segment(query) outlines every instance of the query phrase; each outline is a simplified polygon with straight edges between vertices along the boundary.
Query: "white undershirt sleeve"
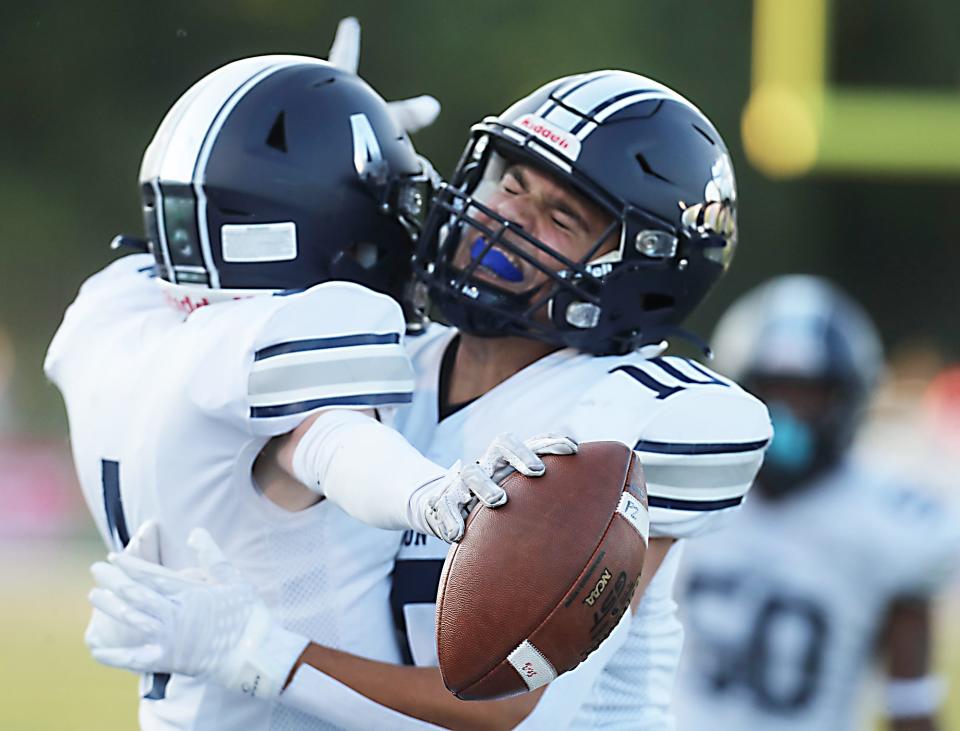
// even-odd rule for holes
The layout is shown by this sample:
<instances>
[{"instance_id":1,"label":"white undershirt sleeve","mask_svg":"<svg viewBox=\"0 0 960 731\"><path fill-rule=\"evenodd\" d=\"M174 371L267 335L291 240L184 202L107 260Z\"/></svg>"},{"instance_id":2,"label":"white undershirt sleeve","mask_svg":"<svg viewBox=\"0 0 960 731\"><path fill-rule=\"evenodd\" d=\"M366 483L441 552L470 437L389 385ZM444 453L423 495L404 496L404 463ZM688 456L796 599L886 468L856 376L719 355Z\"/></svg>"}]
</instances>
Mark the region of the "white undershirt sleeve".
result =
<instances>
[{"instance_id":1,"label":"white undershirt sleeve","mask_svg":"<svg viewBox=\"0 0 960 731\"><path fill-rule=\"evenodd\" d=\"M405 715L371 700L329 676L308 665L301 665L290 684L279 696L280 702L333 724L348 731L368 731L372 729L389 729L393 731L441 731L442 727Z\"/></svg>"},{"instance_id":2,"label":"white undershirt sleeve","mask_svg":"<svg viewBox=\"0 0 960 731\"><path fill-rule=\"evenodd\" d=\"M353 517L367 524L384 529L401 530L411 528L422 533L432 533L423 517L425 488L444 478L447 471L424 457L397 432L363 413L342 409L335 409L321 413L297 443L292 457L293 475L310 489L328 498Z\"/></svg>"}]
</instances>

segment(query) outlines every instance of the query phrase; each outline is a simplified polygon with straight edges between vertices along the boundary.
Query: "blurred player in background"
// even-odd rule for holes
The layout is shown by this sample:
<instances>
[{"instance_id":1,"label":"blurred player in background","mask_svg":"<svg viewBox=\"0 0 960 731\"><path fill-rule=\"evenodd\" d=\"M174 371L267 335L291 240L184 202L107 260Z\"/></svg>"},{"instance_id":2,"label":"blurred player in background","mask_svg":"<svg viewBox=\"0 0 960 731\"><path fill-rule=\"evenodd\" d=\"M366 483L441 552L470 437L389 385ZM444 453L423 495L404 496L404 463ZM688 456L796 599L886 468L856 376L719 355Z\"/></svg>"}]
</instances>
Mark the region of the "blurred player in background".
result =
<instances>
[{"instance_id":1,"label":"blurred player in background","mask_svg":"<svg viewBox=\"0 0 960 731\"><path fill-rule=\"evenodd\" d=\"M220 685L186 676L154 676L145 684L139 719L144 728L316 728L316 719L299 719L294 710L253 700L252 694L269 695L278 664L285 673L306 645L305 636L383 661L400 661L388 603L389 579L403 527L455 540L463 530L463 505L478 497L492 507L506 498L489 475L508 463L533 476L543 465L528 447L501 437L477 464L439 468L379 421L379 412L410 401L414 376L402 344L406 323L399 303L411 278L412 235L429 192L429 178L391 108L352 71L303 56L261 56L231 63L198 81L168 112L143 158L140 183L150 252L122 257L84 283L49 348L45 368L66 401L75 463L87 503L107 544L179 569L194 562L186 540L195 525L207 529L193 546L209 557L212 534L280 623L253 622L244 642L269 646L258 662L221 667ZM94 593L98 608L88 630L88 642L130 640L109 620L113 597ZM210 660L198 640L179 658L202 669Z\"/></svg>"},{"instance_id":2,"label":"blurred player in background","mask_svg":"<svg viewBox=\"0 0 960 731\"><path fill-rule=\"evenodd\" d=\"M787 276L768 282L735 303L718 325L714 341L718 369L736 378L768 404L776 432L750 501L725 531L690 546L681 583L687 642L676 702L682 730L813 731L856 729L860 692L876 657L885 668L884 697L890 727L899 731L931 731L945 689L931 670L935 634L931 622L931 597L941 590L960 554L960 519L924 493L847 455L882 367L881 345L872 323L857 305L827 281L809 276Z\"/></svg>"},{"instance_id":3,"label":"blurred player in background","mask_svg":"<svg viewBox=\"0 0 960 731\"><path fill-rule=\"evenodd\" d=\"M555 80L475 128L454 176L435 201L418 250L418 272L438 310L452 326L433 324L406 345L418 378L412 401L392 423L434 462L461 458L507 426L522 436L549 430L570 433L582 440L612 439L634 446L643 461L650 495L651 537L643 579L628 613L628 589L611 606L626 619L592 657L547 687L531 682L532 693L504 701L463 703L445 691L437 667L433 606L446 545L422 533L408 532L394 571L393 607L414 668L377 663L311 643L280 698L348 728L424 728L418 719L453 728L557 728L670 729L672 684L682 638L672 591L680 554L679 540L712 528L739 506L757 471L771 430L765 407L731 381L690 360L663 355L665 342L730 264L736 244L735 181L724 142L709 120L685 98L652 80L624 71L601 71ZM254 611L243 578L215 558L205 586L184 587L173 573L120 558L119 565L139 590L117 598L130 616L143 620L143 650L113 656L133 669L183 671L176 658L205 627L230 626ZM223 594L249 598L225 608L206 598ZM212 648L212 664L228 662L234 647ZM546 666L537 678L553 677Z\"/></svg>"}]
</instances>

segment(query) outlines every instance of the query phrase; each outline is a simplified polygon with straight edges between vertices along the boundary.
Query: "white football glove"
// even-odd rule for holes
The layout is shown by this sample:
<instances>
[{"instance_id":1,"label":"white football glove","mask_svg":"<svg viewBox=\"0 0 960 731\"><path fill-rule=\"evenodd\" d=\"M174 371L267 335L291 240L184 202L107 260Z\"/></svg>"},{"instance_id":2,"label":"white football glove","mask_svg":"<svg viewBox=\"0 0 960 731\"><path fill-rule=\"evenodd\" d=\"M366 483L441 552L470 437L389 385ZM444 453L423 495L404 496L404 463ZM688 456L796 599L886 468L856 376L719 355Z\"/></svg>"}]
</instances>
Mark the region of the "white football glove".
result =
<instances>
[{"instance_id":1,"label":"white football glove","mask_svg":"<svg viewBox=\"0 0 960 731\"><path fill-rule=\"evenodd\" d=\"M429 95L422 95L416 97L388 102L388 106L394 119L401 128L411 134L433 123L439 114L441 108L437 99ZM343 70L356 74L358 69L360 49L360 25L356 17L346 17L339 22L334 40L328 54L328 62Z\"/></svg>"},{"instance_id":2,"label":"white football glove","mask_svg":"<svg viewBox=\"0 0 960 731\"><path fill-rule=\"evenodd\" d=\"M110 563L96 562L91 569L97 585L88 596L95 608L124 628L122 633L88 631L86 641L94 658L104 664L144 673L176 673L198 677L255 697L275 698L309 640L287 631L274 622L255 590L226 558L206 530L198 528L191 533L187 543L197 554L198 566L181 572L171 570L126 551L109 556Z\"/></svg>"},{"instance_id":3,"label":"white football glove","mask_svg":"<svg viewBox=\"0 0 960 731\"><path fill-rule=\"evenodd\" d=\"M477 462L463 466L458 461L447 472L444 478L424 487L416 497L424 507L423 516L432 534L447 542L458 542L463 536L466 518L478 501L487 507L499 507L507 502L507 494L499 485L513 470L531 478L544 475L545 465L538 455L550 454L561 455L575 454L578 449L577 443L569 437L554 435L537 436L524 442L509 432L497 436Z\"/></svg>"},{"instance_id":4,"label":"white football glove","mask_svg":"<svg viewBox=\"0 0 960 731\"><path fill-rule=\"evenodd\" d=\"M88 646L130 647L139 644L141 633L126 623L118 621L95 606L91 612L91 617L85 632L85 641ZM155 521L150 520L141 525L124 550L128 554L152 563L160 564L159 527Z\"/></svg>"}]
</instances>

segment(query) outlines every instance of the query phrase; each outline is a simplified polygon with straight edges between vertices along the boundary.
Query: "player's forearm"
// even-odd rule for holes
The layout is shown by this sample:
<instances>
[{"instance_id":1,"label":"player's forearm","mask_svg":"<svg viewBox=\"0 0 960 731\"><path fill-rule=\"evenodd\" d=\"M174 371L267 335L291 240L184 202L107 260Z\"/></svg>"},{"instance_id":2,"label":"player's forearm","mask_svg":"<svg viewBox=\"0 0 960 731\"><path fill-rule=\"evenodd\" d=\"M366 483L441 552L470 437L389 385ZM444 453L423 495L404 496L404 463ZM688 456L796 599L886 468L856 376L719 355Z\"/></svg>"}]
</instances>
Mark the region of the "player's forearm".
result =
<instances>
[{"instance_id":1,"label":"player's forearm","mask_svg":"<svg viewBox=\"0 0 960 731\"><path fill-rule=\"evenodd\" d=\"M424 457L399 434L364 413L342 410L331 410L317 414L284 438L276 456L280 467L315 492L325 496L358 520L380 528L399 530L411 528L420 532L429 532L422 519L416 496L421 488L443 478L445 470Z\"/></svg>"},{"instance_id":2,"label":"player's forearm","mask_svg":"<svg viewBox=\"0 0 960 731\"><path fill-rule=\"evenodd\" d=\"M936 717L945 689L941 679L932 674L931 651L933 644L932 608L928 599L917 597L904 597L891 602L880 638L880 651L885 656L888 675L885 686L885 693L889 728L893 731L936 731L939 727Z\"/></svg>"},{"instance_id":3,"label":"player's forearm","mask_svg":"<svg viewBox=\"0 0 960 731\"><path fill-rule=\"evenodd\" d=\"M296 681L298 671L304 666L318 671L343 684L367 699L406 716L443 727L459 729L512 729L535 710L543 689L502 701L460 701L444 688L438 668L417 668L380 663L310 643L290 676ZM629 631L629 621L615 630L579 672L587 682L581 690L589 688L610 657L621 647ZM650 541L642 579L638 586L634 601L636 606L675 540L670 538L657 538ZM546 713L533 727L542 727L542 721L554 725L556 708ZM313 712L302 704L296 706L308 712ZM299 698L312 702L300 691ZM316 714L326 717L321 706ZM390 723L390 719L381 719L382 724ZM361 721L355 728L365 728ZM357 710L370 709L365 705Z\"/></svg>"},{"instance_id":4,"label":"player's forearm","mask_svg":"<svg viewBox=\"0 0 960 731\"><path fill-rule=\"evenodd\" d=\"M644 558L643 569L640 579L631 602L631 609L635 613L644 594L671 547L677 539L666 537L649 538L648 547Z\"/></svg>"},{"instance_id":5,"label":"player's forearm","mask_svg":"<svg viewBox=\"0 0 960 731\"><path fill-rule=\"evenodd\" d=\"M438 668L426 668L395 665L369 660L311 643L302 655L291 676L293 682L304 664L333 678L378 704L410 717L446 728L483 731L489 729L511 729L523 720L535 706L543 689L515 697L497 701L460 701L444 687ZM286 691L279 698L285 702Z\"/></svg>"}]
</instances>

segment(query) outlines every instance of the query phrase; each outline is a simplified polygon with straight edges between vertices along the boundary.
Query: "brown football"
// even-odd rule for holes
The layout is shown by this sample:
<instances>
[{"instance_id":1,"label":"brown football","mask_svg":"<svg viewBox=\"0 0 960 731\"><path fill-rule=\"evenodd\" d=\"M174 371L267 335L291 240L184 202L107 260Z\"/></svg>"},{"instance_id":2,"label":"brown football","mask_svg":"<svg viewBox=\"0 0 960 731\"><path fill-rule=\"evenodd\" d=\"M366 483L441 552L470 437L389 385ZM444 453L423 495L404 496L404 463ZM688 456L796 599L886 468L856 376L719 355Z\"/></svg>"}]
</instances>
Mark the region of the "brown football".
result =
<instances>
[{"instance_id":1,"label":"brown football","mask_svg":"<svg viewBox=\"0 0 960 731\"><path fill-rule=\"evenodd\" d=\"M445 685L459 698L467 700L499 698L535 689L577 666L609 635L622 613L627 610L643 566L649 522L645 481L638 459L630 448L618 442L585 442L575 456L543 456L547 471L539 478L529 478L514 472L501 483L510 499L499 509L477 508L470 514L463 540L451 548L443 567L436 610L437 645L440 668Z\"/></svg>"}]
</instances>

